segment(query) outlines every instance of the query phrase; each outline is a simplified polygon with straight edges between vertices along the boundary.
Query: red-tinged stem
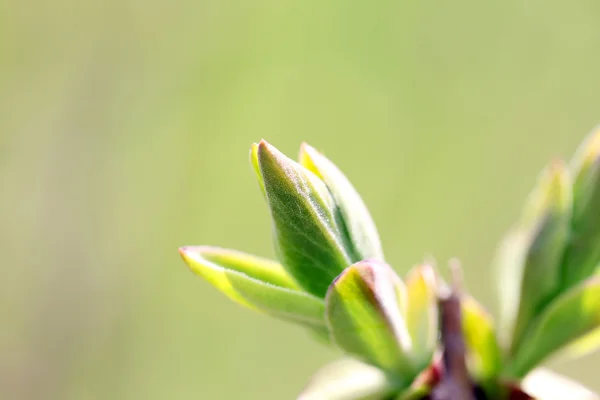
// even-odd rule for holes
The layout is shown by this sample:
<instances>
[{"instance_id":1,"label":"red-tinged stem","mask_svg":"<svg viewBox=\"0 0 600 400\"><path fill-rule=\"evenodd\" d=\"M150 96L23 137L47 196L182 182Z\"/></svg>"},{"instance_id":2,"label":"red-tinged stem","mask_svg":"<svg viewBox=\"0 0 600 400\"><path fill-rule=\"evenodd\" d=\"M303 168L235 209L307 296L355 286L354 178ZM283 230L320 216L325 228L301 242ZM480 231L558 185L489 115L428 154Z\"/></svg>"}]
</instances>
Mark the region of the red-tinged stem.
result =
<instances>
[{"instance_id":1,"label":"red-tinged stem","mask_svg":"<svg viewBox=\"0 0 600 400\"><path fill-rule=\"evenodd\" d=\"M466 351L462 328L462 319L460 295L460 272L458 266L453 266L453 286L449 292L445 294L440 294L439 301L441 332L441 338L443 349L443 357L444 373L441 381L438 386L434 389L431 395L432 400L475 400L474 394L474 387L470 379L466 363Z\"/></svg>"}]
</instances>

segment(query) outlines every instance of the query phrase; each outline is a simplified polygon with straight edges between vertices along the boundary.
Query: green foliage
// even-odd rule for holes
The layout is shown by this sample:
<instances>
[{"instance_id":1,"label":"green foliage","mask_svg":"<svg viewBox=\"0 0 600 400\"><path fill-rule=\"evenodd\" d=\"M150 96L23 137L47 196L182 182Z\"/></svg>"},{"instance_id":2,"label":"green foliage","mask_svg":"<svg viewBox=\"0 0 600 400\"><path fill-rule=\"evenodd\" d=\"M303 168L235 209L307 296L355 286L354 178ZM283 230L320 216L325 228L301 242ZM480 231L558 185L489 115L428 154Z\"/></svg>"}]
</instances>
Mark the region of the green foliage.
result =
<instances>
[{"instance_id":1,"label":"green foliage","mask_svg":"<svg viewBox=\"0 0 600 400\"><path fill-rule=\"evenodd\" d=\"M447 289L433 266L425 264L414 267L403 281L385 261L378 232L365 204L346 176L325 156L307 144L302 145L297 163L263 140L251 147L250 160L271 215L275 248L279 263L235 251L209 247L184 247L180 249L182 257L192 270L235 301L247 307L304 326L316 338L336 346L353 358L336 361L317 372L300 396L301 400L320 399L420 399L428 395L441 378L449 375L435 355L446 350L440 340L441 322L440 292ZM506 380L519 382L552 354L564 349L591 351L600 345L600 276L595 276L600 262L600 129L582 145L570 165L557 160L543 171L525 204L519 220L502 241L495 262L500 272L501 314L499 331L490 314L471 296L459 292L458 331L462 330L469 381L484 390L489 399L506 398L515 390ZM541 382L538 378L525 389L534 393ZM546 400L552 398L544 393L537 399Z\"/></svg>"},{"instance_id":2,"label":"green foliage","mask_svg":"<svg viewBox=\"0 0 600 400\"><path fill-rule=\"evenodd\" d=\"M493 390L493 384L500 372L502 364L501 351L498 344L495 327L491 315L473 298L469 296L464 296L462 303L463 329L467 351L467 364L470 372L473 377L491 390Z\"/></svg>"},{"instance_id":3,"label":"green foliage","mask_svg":"<svg viewBox=\"0 0 600 400\"><path fill-rule=\"evenodd\" d=\"M333 339L345 352L356 356L386 371L399 373L408 378L404 383L408 386L419 371L413 363L409 355L412 344L401 309L406 296L405 289L401 281L389 266L383 263L374 261L364 261L350 266L332 283L326 298L326 317Z\"/></svg>"},{"instance_id":4,"label":"green foliage","mask_svg":"<svg viewBox=\"0 0 600 400\"><path fill-rule=\"evenodd\" d=\"M519 257L517 263L507 257L511 265L500 265L501 270L508 275L503 280L503 290L512 293L517 293L521 296L518 301L507 296L501 296L502 301L509 302L513 307L518 304L518 310L508 310L509 315L515 315L513 330L511 353L516 353L528 327L528 323L543 304L560 286L562 257L569 235L572 205L571 194L571 182L565 165L561 162L555 162L543 172L536 187L525 205L521 219L511 234L515 241L503 250ZM507 286L515 287L508 290ZM512 326L506 326L510 330Z\"/></svg>"},{"instance_id":5,"label":"green foliage","mask_svg":"<svg viewBox=\"0 0 600 400\"><path fill-rule=\"evenodd\" d=\"M514 378L521 379L542 361L565 347L588 352L600 347L600 289L594 276L600 267L600 130L596 129L582 144L571 162L569 170L562 162L556 162L542 175L525 208L522 219L508 235L499 251L497 265L501 271L500 289L503 312L501 321L508 354L503 373Z\"/></svg>"},{"instance_id":6,"label":"green foliage","mask_svg":"<svg viewBox=\"0 0 600 400\"><path fill-rule=\"evenodd\" d=\"M426 264L422 264L412 269L408 274L405 280L406 294L406 300L403 312L407 327L411 340L411 352L416 361L419 366L427 365L431 360L435 349L437 345L438 333L438 314L436 284L436 277L432 266Z\"/></svg>"},{"instance_id":7,"label":"green foliage","mask_svg":"<svg viewBox=\"0 0 600 400\"><path fill-rule=\"evenodd\" d=\"M339 217L338 209L326 185L313 173L285 156L272 146L263 141L258 146L257 156L259 168L266 193L266 198L272 215L275 245L277 252L282 264L304 289L319 297L324 297L331 281L352 262L351 254L346 246L342 222Z\"/></svg>"},{"instance_id":8,"label":"green foliage","mask_svg":"<svg viewBox=\"0 0 600 400\"><path fill-rule=\"evenodd\" d=\"M600 326L600 277L587 280L557 298L538 316L523 343L522 350L511 359L507 366L507 370L511 376L521 377L526 375L530 370L555 351L576 339L592 332Z\"/></svg>"},{"instance_id":9,"label":"green foliage","mask_svg":"<svg viewBox=\"0 0 600 400\"><path fill-rule=\"evenodd\" d=\"M600 262L600 126L595 132L591 134L579 149L571 164L572 172L575 177L573 189L574 197L572 228L570 241L565 253L563 268L563 277L565 286L569 287L582 281L598 270Z\"/></svg>"},{"instance_id":10,"label":"green foliage","mask_svg":"<svg viewBox=\"0 0 600 400\"><path fill-rule=\"evenodd\" d=\"M384 256L376 226L367 208L359 194L346 177L332 162L308 144L302 143L299 159L301 164L321 178L327 186L335 200L343 219L345 229L349 237L348 245L352 248L352 252L355 256L355 261L367 259L374 259L383 260Z\"/></svg>"},{"instance_id":11,"label":"green foliage","mask_svg":"<svg viewBox=\"0 0 600 400\"><path fill-rule=\"evenodd\" d=\"M180 253L193 272L202 277L233 300L245 306L279 318L318 328L324 327L324 301L300 290L296 284L278 263L232 250L202 246L181 248Z\"/></svg>"}]
</instances>

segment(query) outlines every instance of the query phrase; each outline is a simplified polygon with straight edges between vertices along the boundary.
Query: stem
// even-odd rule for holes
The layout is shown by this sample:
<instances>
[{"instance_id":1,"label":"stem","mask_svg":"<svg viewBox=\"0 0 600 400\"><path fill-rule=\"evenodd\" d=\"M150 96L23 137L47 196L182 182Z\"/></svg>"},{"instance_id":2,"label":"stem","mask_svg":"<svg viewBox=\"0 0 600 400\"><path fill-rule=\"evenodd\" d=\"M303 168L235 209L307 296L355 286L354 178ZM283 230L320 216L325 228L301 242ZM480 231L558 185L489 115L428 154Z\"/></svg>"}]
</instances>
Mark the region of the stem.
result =
<instances>
[{"instance_id":1,"label":"stem","mask_svg":"<svg viewBox=\"0 0 600 400\"><path fill-rule=\"evenodd\" d=\"M441 340L443 348L443 364L445 370L441 381L437 387L433 391L431 396L432 400L475 400L473 393L474 388L470 379L465 360L466 352L462 329L462 317L460 297L460 287L461 281L459 265L451 265L453 282L452 288L446 293L439 293L439 300L441 332Z\"/></svg>"}]
</instances>

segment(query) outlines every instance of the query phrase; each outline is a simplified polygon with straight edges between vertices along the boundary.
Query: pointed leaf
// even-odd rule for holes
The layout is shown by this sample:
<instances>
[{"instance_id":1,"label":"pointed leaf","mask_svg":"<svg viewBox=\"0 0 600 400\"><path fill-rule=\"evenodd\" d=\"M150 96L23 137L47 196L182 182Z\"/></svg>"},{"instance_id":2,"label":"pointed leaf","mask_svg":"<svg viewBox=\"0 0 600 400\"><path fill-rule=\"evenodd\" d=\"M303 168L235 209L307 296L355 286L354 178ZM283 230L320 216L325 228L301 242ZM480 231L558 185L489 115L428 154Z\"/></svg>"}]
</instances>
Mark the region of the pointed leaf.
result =
<instances>
[{"instance_id":1,"label":"pointed leaf","mask_svg":"<svg viewBox=\"0 0 600 400\"><path fill-rule=\"evenodd\" d=\"M400 373L412 379L416 373L408 354L410 350L411 342L404 320L400 312L405 295L402 283L395 273L387 264L372 259L354 264L346 269L331 285L326 298L326 320L335 343L348 353L355 355L369 363L394 373Z\"/></svg>"},{"instance_id":2,"label":"pointed leaf","mask_svg":"<svg viewBox=\"0 0 600 400\"><path fill-rule=\"evenodd\" d=\"M254 143L251 145L250 158L251 164L257 177L258 182L261 190L264 196L266 196L265 188L263 179L261 173L258 158L258 144Z\"/></svg>"},{"instance_id":3,"label":"pointed leaf","mask_svg":"<svg viewBox=\"0 0 600 400\"><path fill-rule=\"evenodd\" d=\"M512 330L511 354L516 352L530 323L547 302L560 288L562 256L569 237L572 206L572 188L568 172L563 162L556 161L541 174L536 189L531 193L523 211L521 219L506 240L499 256L499 267L501 271L501 300L503 304L503 317L509 320L504 322L507 329Z\"/></svg>"},{"instance_id":4,"label":"pointed leaf","mask_svg":"<svg viewBox=\"0 0 600 400\"><path fill-rule=\"evenodd\" d=\"M399 383L379 369L350 358L346 358L330 363L319 370L311 379L307 386L299 396L297 400L381 400L399 390Z\"/></svg>"},{"instance_id":5,"label":"pointed leaf","mask_svg":"<svg viewBox=\"0 0 600 400\"><path fill-rule=\"evenodd\" d=\"M184 246L179 249L181 256L193 272L209 281L213 285L218 287L219 283L215 280L221 279L221 271L226 270L230 270L240 272L250 277L273 285L292 289L299 290L299 286L295 282L291 276L286 272L280 264L274 261L235 250L222 248L213 246Z\"/></svg>"},{"instance_id":6,"label":"pointed leaf","mask_svg":"<svg viewBox=\"0 0 600 400\"><path fill-rule=\"evenodd\" d=\"M384 259L382 247L377 229L368 209L359 194L348 179L337 166L322 154L307 144L303 142L300 153L300 163L321 178L327 186L340 210L349 239L352 244L354 256L352 261L356 262L365 259Z\"/></svg>"},{"instance_id":7,"label":"pointed leaf","mask_svg":"<svg viewBox=\"0 0 600 400\"><path fill-rule=\"evenodd\" d=\"M522 384L523 389L537 400L600 400L599 396L580 384L565 377L557 374L545 369L536 369L526 376Z\"/></svg>"},{"instance_id":8,"label":"pointed leaf","mask_svg":"<svg viewBox=\"0 0 600 400\"><path fill-rule=\"evenodd\" d=\"M336 219L336 205L325 185L318 177L299 164L289 159L268 143L261 141L257 152L261 175L263 179L273 222L275 245L279 259L283 265L305 290L319 297L323 298L330 283L345 267L352 263L344 245L344 238Z\"/></svg>"},{"instance_id":9,"label":"pointed leaf","mask_svg":"<svg viewBox=\"0 0 600 400\"><path fill-rule=\"evenodd\" d=\"M430 362L437 344L438 328L438 307L437 302L436 279L435 273L432 266L426 264L422 264L412 269L408 274L405 281L407 297L407 303L405 312L406 318L406 325L412 340L412 353L425 365Z\"/></svg>"},{"instance_id":10,"label":"pointed leaf","mask_svg":"<svg viewBox=\"0 0 600 400\"><path fill-rule=\"evenodd\" d=\"M324 301L301 291L278 263L253 256L237 251L205 246L196 247L184 247L180 249L181 256L194 273L202 277L233 300L249 308L266 313L272 316L314 327L324 327Z\"/></svg>"},{"instance_id":11,"label":"pointed leaf","mask_svg":"<svg viewBox=\"0 0 600 400\"><path fill-rule=\"evenodd\" d=\"M572 233L570 244L566 251L564 263L564 288L567 289L592 275L600 262L600 125L588 137L578 150L571 163L574 179L574 194Z\"/></svg>"},{"instance_id":12,"label":"pointed leaf","mask_svg":"<svg viewBox=\"0 0 600 400\"><path fill-rule=\"evenodd\" d=\"M493 318L489 314L475 299L469 296L463 296L461 300L463 330L467 352L467 365L472 376L486 387L497 377L500 372L501 364L501 354L496 336Z\"/></svg>"},{"instance_id":13,"label":"pointed leaf","mask_svg":"<svg viewBox=\"0 0 600 400\"><path fill-rule=\"evenodd\" d=\"M522 346L509 362L507 369L509 376L520 378L549 356L575 340L587 335L600 327L600 276L588 280L570 290L558 298L541 314L524 339Z\"/></svg>"},{"instance_id":14,"label":"pointed leaf","mask_svg":"<svg viewBox=\"0 0 600 400\"><path fill-rule=\"evenodd\" d=\"M305 292L298 291L271 285L251 278L246 275L233 271L226 271L227 277L233 288L249 303L256 308L272 316L291 321L305 324L310 326L321 327L325 327L325 310L323 300Z\"/></svg>"}]
</instances>

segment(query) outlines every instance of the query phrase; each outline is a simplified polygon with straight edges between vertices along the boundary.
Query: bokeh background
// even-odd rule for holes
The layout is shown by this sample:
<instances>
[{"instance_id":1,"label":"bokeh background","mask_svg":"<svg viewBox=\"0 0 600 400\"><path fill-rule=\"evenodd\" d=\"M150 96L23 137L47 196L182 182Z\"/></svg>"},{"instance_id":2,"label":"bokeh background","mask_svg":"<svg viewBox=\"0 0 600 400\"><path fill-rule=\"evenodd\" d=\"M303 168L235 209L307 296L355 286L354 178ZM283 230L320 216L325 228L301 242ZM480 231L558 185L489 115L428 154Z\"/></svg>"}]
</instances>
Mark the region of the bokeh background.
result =
<instances>
[{"instance_id":1,"label":"bokeh background","mask_svg":"<svg viewBox=\"0 0 600 400\"><path fill-rule=\"evenodd\" d=\"M314 369L340 354L312 341L301 329L241 309L187 270L177 252L178 245L213 244L273 257L269 216L248 161L249 144L264 138L294 157L302 140L327 153L348 175L368 203L380 230L389 262L402 274L429 253L441 263L454 256L463 260L469 290L495 311L495 284L489 266L497 242L514 220L540 169L554 157L569 157L583 137L600 121L600 23L600 3L591 0L553 1L385 1L375 2L268 0L141 1L93 0L22 1L1 0L0 15L0 399L47 399L293 399ZM598 390L599 354L577 361L553 361L550 365Z\"/></svg>"}]
</instances>

